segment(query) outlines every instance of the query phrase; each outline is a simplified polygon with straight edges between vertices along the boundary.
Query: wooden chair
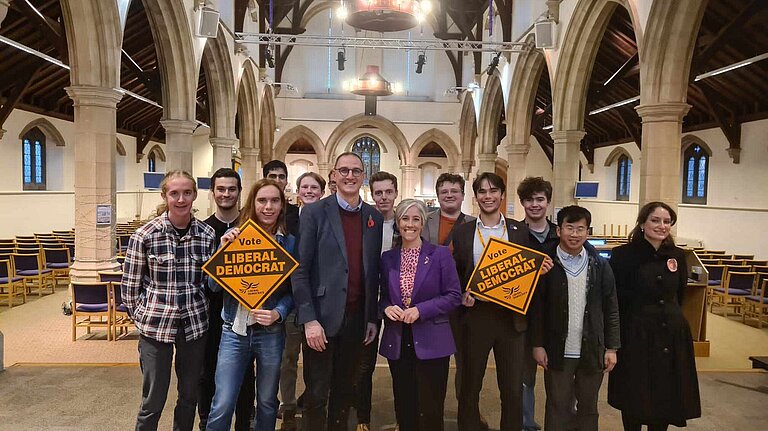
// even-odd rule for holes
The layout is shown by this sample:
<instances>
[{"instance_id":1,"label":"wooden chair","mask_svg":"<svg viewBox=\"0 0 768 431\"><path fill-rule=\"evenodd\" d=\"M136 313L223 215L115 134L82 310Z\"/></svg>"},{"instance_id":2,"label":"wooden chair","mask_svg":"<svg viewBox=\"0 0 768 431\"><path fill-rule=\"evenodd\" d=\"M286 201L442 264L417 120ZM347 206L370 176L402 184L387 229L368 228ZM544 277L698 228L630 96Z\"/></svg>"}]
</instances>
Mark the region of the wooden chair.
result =
<instances>
[{"instance_id":1,"label":"wooden chair","mask_svg":"<svg viewBox=\"0 0 768 431\"><path fill-rule=\"evenodd\" d=\"M109 298L109 282L89 282L71 281L72 295L72 314L71 319L72 341L77 341L77 328L85 327L87 335L91 333L91 328L104 328L107 334L107 340L111 340L111 326Z\"/></svg>"},{"instance_id":2,"label":"wooden chair","mask_svg":"<svg viewBox=\"0 0 768 431\"><path fill-rule=\"evenodd\" d=\"M709 273L707 290L706 295L707 303L711 302L712 295L714 288L722 288L722 282L726 267L722 265L713 265L705 264L705 267Z\"/></svg>"},{"instance_id":3,"label":"wooden chair","mask_svg":"<svg viewBox=\"0 0 768 431\"><path fill-rule=\"evenodd\" d=\"M760 286L755 295L750 295L745 298L745 306L744 313L742 317L744 323L746 323L746 318L757 319L757 327L761 329L765 319L768 317L768 278L764 278L761 283Z\"/></svg>"},{"instance_id":4,"label":"wooden chair","mask_svg":"<svg viewBox=\"0 0 768 431\"><path fill-rule=\"evenodd\" d=\"M42 264L39 254L25 254L13 253L11 256L12 265L16 275L22 277L25 289L27 293L31 293L32 287L37 287L39 296L43 296L43 291L45 287L50 286L51 293L55 293L55 283L52 270L45 268Z\"/></svg>"},{"instance_id":5,"label":"wooden chair","mask_svg":"<svg viewBox=\"0 0 768 431\"><path fill-rule=\"evenodd\" d=\"M746 260L730 259L722 259L720 262L721 265L736 266L746 266L745 264Z\"/></svg>"},{"instance_id":6,"label":"wooden chair","mask_svg":"<svg viewBox=\"0 0 768 431\"><path fill-rule=\"evenodd\" d=\"M719 262L721 262L717 259L706 259L700 258L701 261L705 266L710 265L719 265Z\"/></svg>"},{"instance_id":7,"label":"wooden chair","mask_svg":"<svg viewBox=\"0 0 768 431\"><path fill-rule=\"evenodd\" d=\"M62 280L64 285L68 285L70 280L70 266L71 262L69 254L69 249L61 247L54 248L43 248L43 260L47 269L51 269L52 271L55 284Z\"/></svg>"},{"instance_id":8,"label":"wooden chair","mask_svg":"<svg viewBox=\"0 0 768 431\"><path fill-rule=\"evenodd\" d=\"M725 250L714 250L708 249L703 252L710 254L717 254L721 255L725 254Z\"/></svg>"},{"instance_id":9,"label":"wooden chair","mask_svg":"<svg viewBox=\"0 0 768 431\"><path fill-rule=\"evenodd\" d=\"M727 271L721 288L714 288L712 294L712 301L710 305L710 311L711 313L715 304L726 309L724 316L728 317L728 308L733 308L735 314L742 315L746 297L754 295L756 282L758 278L756 272L735 272Z\"/></svg>"},{"instance_id":10,"label":"wooden chair","mask_svg":"<svg viewBox=\"0 0 768 431\"><path fill-rule=\"evenodd\" d=\"M754 254L734 254L733 257L733 259L742 260L753 260L754 258Z\"/></svg>"},{"instance_id":11,"label":"wooden chair","mask_svg":"<svg viewBox=\"0 0 768 431\"><path fill-rule=\"evenodd\" d=\"M100 281L110 283L110 300L112 341L118 340L118 328L120 331L120 336L126 335L136 326L128 314L127 309L122 300L121 289L122 271L98 271Z\"/></svg>"},{"instance_id":12,"label":"wooden chair","mask_svg":"<svg viewBox=\"0 0 768 431\"><path fill-rule=\"evenodd\" d=\"M768 267L768 260L746 260L745 265L755 267Z\"/></svg>"},{"instance_id":13,"label":"wooden chair","mask_svg":"<svg viewBox=\"0 0 768 431\"><path fill-rule=\"evenodd\" d=\"M22 277L14 275L12 266L9 260L0 260L0 298L1 300L4 296L9 308L13 307L16 297L21 296L21 304L26 303L26 289L25 289Z\"/></svg>"}]
</instances>

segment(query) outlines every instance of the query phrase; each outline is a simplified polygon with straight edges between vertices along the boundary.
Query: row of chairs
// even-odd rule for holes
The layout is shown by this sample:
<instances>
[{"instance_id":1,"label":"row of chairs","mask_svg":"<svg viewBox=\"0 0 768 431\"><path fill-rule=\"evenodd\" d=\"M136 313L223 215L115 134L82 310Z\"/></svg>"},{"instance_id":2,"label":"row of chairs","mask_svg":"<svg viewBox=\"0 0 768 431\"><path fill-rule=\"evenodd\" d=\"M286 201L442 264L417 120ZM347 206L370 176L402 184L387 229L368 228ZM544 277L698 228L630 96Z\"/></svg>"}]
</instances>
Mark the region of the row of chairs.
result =
<instances>
[{"instance_id":1,"label":"row of chairs","mask_svg":"<svg viewBox=\"0 0 768 431\"><path fill-rule=\"evenodd\" d=\"M728 310L732 308L734 313L742 317L742 320L745 324L747 319L753 319L757 321L757 325L760 329L768 314L768 265L705 265L709 272L710 278L709 284L710 290L710 312L716 306L725 310L724 315L728 316Z\"/></svg>"},{"instance_id":2,"label":"row of chairs","mask_svg":"<svg viewBox=\"0 0 768 431\"><path fill-rule=\"evenodd\" d=\"M44 248L41 253L20 253L0 254L0 300L5 300L10 309L21 299L22 304L26 302L27 294L32 294L32 289L36 288L39 296L43 295L45 290L49 288L53 294L58 284L69 285L69 273L71 260L68 248Z\"/></svg>"},{"instance_id":3,"label":"row of chairs","mask_svg":"<svg viewBox=\"0 0 768 431\"><path fill-rule=\"evenodd\" d=\"M112 271L101 271L99 275L99 281L91 282L73 281L71 285L72 301L72 313L71 318L72 340L77 341L77 328L85 328L87 334L91 334L91 328L103 328L107 334L107 340L116 340L131 331L135 325L128 315L127 309L122 300L120 286L122 272Z\"/></svg>"}]
</instances>

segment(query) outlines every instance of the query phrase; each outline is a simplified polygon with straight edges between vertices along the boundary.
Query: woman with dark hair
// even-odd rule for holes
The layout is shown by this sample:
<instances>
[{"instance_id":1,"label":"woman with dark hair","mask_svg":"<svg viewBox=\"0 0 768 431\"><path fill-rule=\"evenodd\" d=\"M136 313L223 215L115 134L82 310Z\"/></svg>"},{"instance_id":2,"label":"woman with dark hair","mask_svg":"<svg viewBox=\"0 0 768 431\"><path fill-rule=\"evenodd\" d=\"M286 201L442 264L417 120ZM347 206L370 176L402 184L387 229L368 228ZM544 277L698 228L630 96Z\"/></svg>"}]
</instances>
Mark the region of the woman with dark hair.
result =
<instances>
[{"instance_id":1,"label":"woman with dark hair","mask_svg":"<svg viewBox=\"0 0 768 431\"><path fill-rule=\"evenodd\" d=\"M238 302L232 295L225 295L222 318L224 320L215 376L215 392L207 424L207 430L229 430L241 384L255 384L243 381L246 369L256 361L256 406L255 431L274 431L279 403L277 396L281 362L285 339L284 320L293 308L290 283L287 279L266 301L259 309L249 310ZM256 182L249 193L238 220L239 226L251 219L267 232L288 252L294 254L296 239L286 231L284 209L286 201L282 188L272 179L263 179ZM241 232L235 227L221 238L222 247L235 240ZM208 286L213 290L221 290L220 286L211 279Z\"/></svg>"},{"instance_id":2,"label":"woman with dark hair","mask_svg":"<svg viewBox=\"0 0 768 431\"><path fill-rule=\"evenodd\" d=\"M701 416L700 399L691 333L681 309L687 282L686 262L683 250L675 246L670 230L677 220L676 212L664 202L650 202L640 209L635 227L629 236L629 243L613 249L610 263L615 274L621 325L621 348L618 352L618 362L609 379L608 392L608 403L621 411L625 431L640 431L643 424L647 425L649 431L665 431L670 424L684 428L686 420Z\"/></svg>"},{"instance_id":3,"label":"woman with dark hair","mask_svg":"<svg viewBox=\"0 0 768 431\"><path fill-rule=\"evenodd\" d=\"M378 305L386 317L379 353L388 359L390 371L392 375L396 417L401 431L439 431L443 429L444 402L446 394L449 360L456 348L447 316L461 304L461 297L459 281L454 261L448 247L434 245L422 239L421 235L427 215L427 210L424 202L414 199L404 199L395 209L395 218L401 235L394 248L381 255L381 297Z\"/></svg>"}]
</instances>

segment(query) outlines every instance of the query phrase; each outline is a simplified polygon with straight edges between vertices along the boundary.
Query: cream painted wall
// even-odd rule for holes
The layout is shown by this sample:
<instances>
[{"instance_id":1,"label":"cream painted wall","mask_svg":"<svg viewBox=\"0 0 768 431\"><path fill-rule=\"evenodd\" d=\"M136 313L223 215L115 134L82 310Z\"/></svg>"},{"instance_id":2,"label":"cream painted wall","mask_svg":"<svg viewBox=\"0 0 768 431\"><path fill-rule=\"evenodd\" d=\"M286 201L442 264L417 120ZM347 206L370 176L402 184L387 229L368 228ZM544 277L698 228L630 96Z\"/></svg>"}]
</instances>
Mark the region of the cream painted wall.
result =
<instances>
[{"instance_id":1,"label":"cream painted wall","mask_svg":"<svg viewBox=\"0 0 768 431\"><path fill-rule=\"evenodd\" d=\"M598 189L598 199L614 201L616 197L617 161L615 161L609 166L605 166L605 162L609 156L617 146L597 148L594 155L594 173L590 173L586 166L582 169L582 181L597 181L600 183ZM638 202L639 196L641 153L635 142L619 145L626 150L631 157L632 161L630 184L630 202Z\"/></svg>"}]
</instances>

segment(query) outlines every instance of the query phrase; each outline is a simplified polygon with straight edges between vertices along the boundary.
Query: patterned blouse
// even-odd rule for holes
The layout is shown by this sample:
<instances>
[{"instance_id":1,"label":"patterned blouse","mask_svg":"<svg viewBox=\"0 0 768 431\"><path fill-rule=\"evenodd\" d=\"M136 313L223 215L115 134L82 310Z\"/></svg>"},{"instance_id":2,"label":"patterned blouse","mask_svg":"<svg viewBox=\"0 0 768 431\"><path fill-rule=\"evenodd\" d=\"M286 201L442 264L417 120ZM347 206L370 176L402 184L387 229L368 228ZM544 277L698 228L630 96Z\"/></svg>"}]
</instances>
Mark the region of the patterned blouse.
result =
<instances>
[{"instance_id":1,"label":"patterned blouse","mask_svg":"<svg viewBox=\"0 0 768 431\"><path fill-rule=\"evenodd\" d=\"M405 307L410 307L411 303L413 289L418 260L420 253L420 247L415 248L403 248L401 251L401 261L400 282L402 301Z\"/></svg>"}]
</instances>

